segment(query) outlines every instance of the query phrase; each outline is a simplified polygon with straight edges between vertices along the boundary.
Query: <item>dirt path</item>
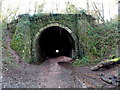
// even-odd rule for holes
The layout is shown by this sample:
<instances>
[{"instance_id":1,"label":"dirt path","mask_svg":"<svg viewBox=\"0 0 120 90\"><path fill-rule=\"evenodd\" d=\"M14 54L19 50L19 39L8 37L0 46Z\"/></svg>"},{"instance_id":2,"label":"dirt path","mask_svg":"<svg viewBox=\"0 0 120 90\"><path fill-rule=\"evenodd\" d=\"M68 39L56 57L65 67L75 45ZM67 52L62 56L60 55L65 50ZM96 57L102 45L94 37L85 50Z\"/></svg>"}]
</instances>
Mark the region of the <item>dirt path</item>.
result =
<instances>
[{"instance_id":1,"label":"dirt path","mask_svg":"<svg viewBox=\"0 0 120 90\"><path fill-rule=\"evenodd\" d=\"M58 60L59 62L58 58L53 58L55 59L51 59L47 60L39 66L29 64L21 63L18 67L14 67L8 66L9 65L4 66L3 73L3 87L6 88L86 88L90 87L95 88L101 88L114 87L102 81L99 76L100 73L104 73L106 75L115 75L117 72L118 67L115 67L111 69L103 71L92 72L90 69L90 66L73 68L70 63L64 63L58 64L56 61Z\"/></svg>"},{"instance_id":2,"label":"dirt path","mask_svg":"<svg viewBox=\"0 0 120 90\"><path fill-rule=\"evenodd\" d=\"M75 88L76 86L77 85L77 87L81 87L81 85L78 85L77 84L74 76L72 70L73 72L73 69L69 63L64 63L59 65L56 61L58 59L56 58L52 59L50 59L45 61L44 63L39 66L31 65L28 64L20 66L16 68L11 67L11 69L9 66L5 66L3 72L4 76L3 74L3 87L6 88L11 88L9 87L16 88Z\"/></svg>"}]
</instances>

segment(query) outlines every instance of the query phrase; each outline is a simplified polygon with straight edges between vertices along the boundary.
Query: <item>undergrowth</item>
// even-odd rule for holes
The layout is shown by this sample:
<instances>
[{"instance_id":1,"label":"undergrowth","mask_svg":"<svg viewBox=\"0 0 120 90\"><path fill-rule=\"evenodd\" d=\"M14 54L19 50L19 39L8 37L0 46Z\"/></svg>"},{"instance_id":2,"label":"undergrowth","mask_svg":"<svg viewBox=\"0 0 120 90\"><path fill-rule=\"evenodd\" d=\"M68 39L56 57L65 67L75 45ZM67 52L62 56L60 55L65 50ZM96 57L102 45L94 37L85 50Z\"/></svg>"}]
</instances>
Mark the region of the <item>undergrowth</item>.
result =
<instances>
[{"instance_id":1,"label":"undergrowth","mask_svg":"<svg viewBox=\"0 0 120 90\"><path fill-rule=\"evenodd\" d=\"M85 55L86 56L81 59L76 59L73 63L73 65L78 66L83 66L88 65L95 64L101 60L105 59L109 59L114 56L115 57L119 57L118 52L118 42L120 38L119 39L118 30L118 23L108 22L104 24L91 24L86 21L79 21L79 25L78 27L82 28L79 31L79 37L80 37L79 41L81 42L84 49Z\"/></svg>"},{"instance_id":2,"label":"undergrowth","mask_svg":"<svg viewBox=\"0 0 120 90\"><path fill-rule=\"evenodd\" d=\"M84 57L81 59L77 59L73 62L73 66L84 66L93 65L99 62L99 60L94 59L96 60L90 60L89 57Z\"/></svg>"},{"instance_id":3,"label":"undergrowth","mask_svg":"<svg viewBox=\"0 0 120 90\"><path fill-rule=\"evenodd\" d=\"M7 37L6 39L7 33L7 28L5 24L3 24L2 29L2 48L1 46L2 50L2 60L3 66L8 66L9 63L9 66L14 67L12 66L17 67L17 62L15 62L15 61L12 54L9 49L7 43Z\"/></svg>"}]
</instances>

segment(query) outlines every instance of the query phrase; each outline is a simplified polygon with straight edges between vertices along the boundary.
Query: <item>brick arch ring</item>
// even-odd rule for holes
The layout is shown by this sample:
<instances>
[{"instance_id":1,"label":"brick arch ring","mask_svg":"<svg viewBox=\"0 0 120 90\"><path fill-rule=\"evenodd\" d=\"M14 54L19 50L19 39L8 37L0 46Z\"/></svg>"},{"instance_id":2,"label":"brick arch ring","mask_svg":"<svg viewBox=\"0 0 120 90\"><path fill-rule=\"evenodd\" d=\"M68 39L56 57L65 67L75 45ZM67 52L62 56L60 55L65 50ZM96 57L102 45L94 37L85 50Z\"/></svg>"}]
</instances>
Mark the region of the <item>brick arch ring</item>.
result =
<instances>
[{"instance_id":1,"label":"brick arch ring","mask_svg":"<svg viewBox=\"0 0 120 90\"><path fill-rule=\"evenodd\" d=\"M77 39L74 33L71 29L64 25L57 23L50 23L52 24L47 24L47 25L39 29L36 35L35 34L34 42L32 43L34 43L33 47L35 48L35 52L34 55L37 60L37 62L38 62L40 58L41 62L44 62L44 59L40 57L42 56L37 54L39 53L38 48L40 48L40 46L38 46L38 40L40 37L43 31L46 29L54 26L62 28L68 32L71 36L74 42L74 50L72 50L72 58L76 57L78 48L77 49L77 45L76 41Z\"/></svg>"}]
</instances>

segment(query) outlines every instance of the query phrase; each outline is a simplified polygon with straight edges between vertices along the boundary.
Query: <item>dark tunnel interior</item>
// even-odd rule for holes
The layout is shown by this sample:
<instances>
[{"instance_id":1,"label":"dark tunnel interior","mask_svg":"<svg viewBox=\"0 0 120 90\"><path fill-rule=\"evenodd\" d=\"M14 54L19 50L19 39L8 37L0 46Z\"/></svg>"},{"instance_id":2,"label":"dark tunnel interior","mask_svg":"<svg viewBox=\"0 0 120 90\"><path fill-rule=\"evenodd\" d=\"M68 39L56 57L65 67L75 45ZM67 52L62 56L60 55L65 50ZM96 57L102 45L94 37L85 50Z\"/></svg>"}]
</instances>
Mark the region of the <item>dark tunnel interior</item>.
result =
<instances>
[{"instance_id":1,"label":"dark tunnel interior","mask_svg":"<svg viewBox=\"0 0 120 90\"><path fill-rule=\"evenodd\" d=\"M56 26L52 26L52 27L47 28L41 32L41 33L38 39L37 43L39 47L40 48L37 48L39 57L45 59L50 58L54 58L60 56L65 56L72 57L72 54L74 50L75 46L74 41L70 33L66 30L60 27Z\"/></svg>"}]
</instances>

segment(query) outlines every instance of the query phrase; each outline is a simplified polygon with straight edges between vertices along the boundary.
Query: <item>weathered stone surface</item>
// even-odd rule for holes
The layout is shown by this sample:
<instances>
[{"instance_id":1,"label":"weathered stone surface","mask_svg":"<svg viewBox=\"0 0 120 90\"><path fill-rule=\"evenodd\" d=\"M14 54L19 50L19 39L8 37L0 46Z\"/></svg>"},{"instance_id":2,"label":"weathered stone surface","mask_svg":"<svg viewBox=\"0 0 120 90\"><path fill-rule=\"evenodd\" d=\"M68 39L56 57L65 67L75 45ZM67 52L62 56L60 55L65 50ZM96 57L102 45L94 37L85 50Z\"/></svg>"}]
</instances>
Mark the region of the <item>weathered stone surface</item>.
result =
<instances>
[{"instance_id":1,"label":"weathered stone surface","mask_svg":"<svg viewBox=\"0 0 120 90\"><path fill-rule=\"evenodd\" d=\"M78 26L78 20L79 22L82 18L79 17L85 17L78 14L45 14L35 15L31 16L27 14L23 14L25 15L19 15L18 18L18 22L16 26L16 30L13 36L12 40L11 47L19 53L22 59L29 63L31 62L35 62L35 63L45 61L41 57L37 55L36 49L37 45L36 43L38 38L40 37L41 33L42 32L47 28L54 26L56 26L65 29L72 37L75 43L75 45L74 50L72 54L72 58L81 58L83 55L83 50L80 42L80 38L78 38L77 33L78 35L78 30L80 30L80 28L76 26ZM38 57L41 60L41 61L38 60Z\"/></svg>"}]
</instances>

